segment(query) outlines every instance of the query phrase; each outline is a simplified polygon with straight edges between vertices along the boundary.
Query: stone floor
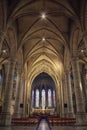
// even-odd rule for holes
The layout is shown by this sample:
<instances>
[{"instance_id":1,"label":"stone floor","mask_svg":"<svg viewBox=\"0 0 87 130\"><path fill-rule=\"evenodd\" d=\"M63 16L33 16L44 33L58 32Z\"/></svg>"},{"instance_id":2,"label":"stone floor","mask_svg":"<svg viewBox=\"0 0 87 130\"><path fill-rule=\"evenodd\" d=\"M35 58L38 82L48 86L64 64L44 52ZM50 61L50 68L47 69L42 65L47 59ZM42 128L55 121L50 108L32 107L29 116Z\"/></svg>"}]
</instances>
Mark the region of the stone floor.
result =
<instances>
[{"instance_id":1,"label":"stone floor","mask_svg":"<svg viewBox=\"0 0 87 130\"><path fill-rule=\"evenodd\" d=\"M38 125L34 125L28 126L30 125L25 125L21 126L20 124L20 126L16 126L4 127L0 127L0 130L87 130L87 126L63 126L65 125L61 126L57 126L51 125L51 127L46 119L42 119L39 123Z\"/></svg>"},{"instance_id":2,"label":"stone floor","mask_svg":"<svg viewBox=\"0 0 87 130\"><path fill-rule=\"evenodd\" d=\"M82 127L84 126L77 127L73 126L75 127L71 126L55 126L51 127L51 130L87 130L87 126L86 126ZM10 127L0 127L0 130L36 130L36 126L12 126ZM49 130L47 129L40 129L43 130ZM37 130L38 130L38 129L37 128Z\"/></svg>"}]
</instances>

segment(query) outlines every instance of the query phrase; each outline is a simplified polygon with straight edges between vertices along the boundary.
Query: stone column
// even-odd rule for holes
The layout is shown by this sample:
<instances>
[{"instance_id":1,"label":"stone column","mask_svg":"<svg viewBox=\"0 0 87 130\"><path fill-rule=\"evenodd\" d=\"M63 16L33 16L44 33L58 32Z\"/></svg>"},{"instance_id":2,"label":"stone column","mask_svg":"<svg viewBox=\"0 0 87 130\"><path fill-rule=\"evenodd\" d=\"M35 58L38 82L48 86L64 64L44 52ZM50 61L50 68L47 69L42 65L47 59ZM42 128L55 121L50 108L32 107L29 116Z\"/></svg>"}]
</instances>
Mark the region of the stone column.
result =
<instances>
[{"instance_id":1,"label":"stone column","mask_svg":"<svg viewBox=\"0 0 87 130\"><path fill-rule=\"evenodd\" d=\"M56 114L59 118L60 114L60 88L59 81L57 85L58 85L56 88Z\"/></svg>"},{"instance_id":2,"label":"stone column","mask_svg":"<svg viewBox=\"0 0 87 130\"><path fill-rule=\"evenodd\" d=\"M86 118L85 107L83 95L83 91L81 81L80 72L79 67L79 63L78 58L74 56L72 59L71 64L72 62L72 67L74 79L74 87L75 91L76 103L76 110L77 108L76 113L76 120L78 124L82 124L86 122L87 120Z\"/></svg>"},{"instance_id":3,"label":"stone column","mask_svg":"<svg viewBox=\"0 0 87 130\"><path fill-rule=\"evenodd\" d=\"M59 106L59 100L57 95L56 102L56 114L59 118L60 114L59 116L60 113Z\"/></svg>"},{"instance_id":4,"label":"stone column","mask_svg":"<svg viewBox=\"0 0 87 130\"><path fill-rule=\"evenodd\" d=\"M65 75L63 85L63 93L64 91L63 95L64 93L63 97L64 99L63 98L64 102L64 117L68 117L68 99L67 86L67 77L65 73Z\"/></svg>"},{"instance_id":5,"label":"stone column","mask_svg":"<svg viewBox=\"0 0 87 130\"><path fill-rule=\"evenodd\" d=\"M24 105L25 113L25 117L29 116L28 115L28 101L27 96L28 98L27 94L28 88L27 90L28 80L26 78L26 82L24 95Z\"/></svg>"},{"instance_id":6,"label":"stone column","mask_svg":"<svg viewBox=\"0 0 87 130\"><path fill-rule=\"evenodd\" d=\"M14 76L15 64L17 62L11 59L9 61L8 70L6 82L5 91L4 102L1 115L0 116L0 125L2 125L7 126L11 124L11 116L10 112L11 104L12 97L13 83L13 78Z\"/></svg>"},{"instance_id":7,"label":"stone column","mask_svg":"<svg viewBox=\"0 0 87 130\"><path fill-rule=\"evenodd\" d=\"M20 118L20 108L21 110L20 105L21 101L20 103L21 98L22 86L22 82L21 84L22 80L22 75L20 66L18 66L17 79L17 89L16 93L15 106L14 113L13 117L16 118Z\"/></svg>"},{"instance_id":8,"label":"stone column","mask_svg":"<svg viewBox=\"0 0 87 130\"><path fill-rule=\"evenodd\" d=\"M25 99L26 87L26 80L27 79L23 78L24 79L23 90L23 110L22 117L25 117ZM24 74L24 76L25 76L25 75Z\"/></svg>"},{"instance_id":9,"label":"stone column","mask_svg":"<svg viewBox=\"0 0 87 130\"><path fill-rule=\"evenodd\" d=\"M23 104L20 109L20 117L23 117L23 110L24 106L23 102L24 98L24 77L22 73L21 77L22 75L21 80L22 78L21 85L21 92L20 99L20 103Z\"/></svg>"},{"instance_id":10,"label":"stone column","mask_svg":"<svg viewBox=\"0 0 87 130\"><path fill-rule=\"evenodd\" d=\"M1 53L2 46L5 36L6 32L2 31L0 31L0 55Z\"/></svg>"},{"instance_id":11,"label":"stone column","mask_svg":"<svg viewBox=\"0 0 87 130\"><path fill-rule=\"evenodd\" d=\"M72 91L71 84L70 73L69 69L66 70L67 84L67 88L68 102L68 117L74 117L74 113L73 104Z\"/></svg>"},{"instance_id":12,"label":"stone column","mask_svg":"<svg viewBox=\"0 0 87 130\"><path fill-rule=\"evenodd\" d=\"M61 82L61 91L60 89L61 97L61 117L64 117L64 101L63 92L64 94L63 89L63 84Z\"/></svg>"}]
</instances>

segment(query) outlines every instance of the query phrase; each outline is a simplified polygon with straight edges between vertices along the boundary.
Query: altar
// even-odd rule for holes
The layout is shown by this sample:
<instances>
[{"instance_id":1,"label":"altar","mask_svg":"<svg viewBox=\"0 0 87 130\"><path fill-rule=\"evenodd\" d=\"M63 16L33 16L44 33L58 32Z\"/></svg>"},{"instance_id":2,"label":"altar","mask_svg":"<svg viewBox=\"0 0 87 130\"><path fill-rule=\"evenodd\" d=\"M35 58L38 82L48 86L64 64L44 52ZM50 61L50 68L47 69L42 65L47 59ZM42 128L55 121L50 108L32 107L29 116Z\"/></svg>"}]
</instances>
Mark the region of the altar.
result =
<instances>
[{"instance_id":1,"label":"altar","mask_svg":"<svg viewBox=\"0 0 87 130\"><path fill-rule=\"evenodd\" d=\"M55 111L54 108L49 109L49 108L45 109L32 109L32 113L30 114L35 115L41 116L40 115L42 116L43 115L54 115Z\"/></svg>"}]
</instances>

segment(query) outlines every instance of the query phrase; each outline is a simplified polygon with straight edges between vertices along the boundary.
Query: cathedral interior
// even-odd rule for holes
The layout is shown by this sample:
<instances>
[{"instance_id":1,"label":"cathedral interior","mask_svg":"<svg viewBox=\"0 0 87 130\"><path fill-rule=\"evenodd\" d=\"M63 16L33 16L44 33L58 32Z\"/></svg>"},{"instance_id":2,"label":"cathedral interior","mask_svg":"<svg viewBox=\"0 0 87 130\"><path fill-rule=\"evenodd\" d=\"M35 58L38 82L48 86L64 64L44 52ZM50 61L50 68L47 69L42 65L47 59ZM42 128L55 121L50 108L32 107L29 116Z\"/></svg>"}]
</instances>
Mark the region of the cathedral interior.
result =
<instances>
[{"instance_id":1,"label":"cathedral interior","mask_svg":"<svg viewBox=\"0 0 87 130\"><path fill-rule=\"evenodd\" d=\"M87 0L0 0L0 130L3 130L2 126L9 126L24 123L28 125L26 129L31 130L50 130L48 129L57 130L63 123L64 130L67 130L64 126L65 124L71 125L74 130L76 126L85 126L85 130L87 129L87 29ZM50 123L51 128L49 126Z\"/></svg>"}]
</instances>

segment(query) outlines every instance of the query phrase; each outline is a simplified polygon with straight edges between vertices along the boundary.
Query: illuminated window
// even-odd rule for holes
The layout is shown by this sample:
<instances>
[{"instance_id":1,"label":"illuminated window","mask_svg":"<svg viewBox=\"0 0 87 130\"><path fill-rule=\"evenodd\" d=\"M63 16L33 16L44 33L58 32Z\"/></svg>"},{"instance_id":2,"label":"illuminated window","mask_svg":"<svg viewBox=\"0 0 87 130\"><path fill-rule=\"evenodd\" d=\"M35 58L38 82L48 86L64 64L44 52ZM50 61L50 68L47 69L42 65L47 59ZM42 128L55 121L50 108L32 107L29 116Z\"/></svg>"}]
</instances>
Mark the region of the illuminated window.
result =
<instances>
[{"instance_id":1,"label":"illuminated window","mask_svg":"<svg viewBox=\"0 0 87 130\"><path fill-rule=\"evenodd\" d=\"M52 94L50 88L48 91L48 107L52 107Z\"/></svg>"},{"instance_id":2,"label":"illuminated window","mask_svg":"<svg viewBox=\"0 0 87 130\"><path fill-rule=\"evenodd\" d=\"M32 92L32 106L34 106L34 89Z\"/></svg>"},{"instance_id":3,"label":"illuminated window","mask_svg":"<svg viewBox=\"0 0 87 130\"><path fill-rule=\"evenodd\" d=\"M39 90L37 88L36 92L35 103L36 103L35 106L38 107L39 107Z\"/></svg>"},{"instance_id":4,"label":"illuminated window","mask_svg":"<svg viewBox=\"0 0 87 130\"><path fill-rule=\"evenodd\" d=\"M42 93L42 109L45 109L46 103L45 90L43 88Z\"/></svg>"},{"instance_id":5,"label":"illuminated window","mask_svg":"<svg viewBox=\"0 0 87 130\"><path fill-rule=\"evenodd\" d=\"M55 99L56 101L55 96L55 90L53 90L53 99L54 107L56 106L56 102Z\"/></svg>"}]
</instances>

